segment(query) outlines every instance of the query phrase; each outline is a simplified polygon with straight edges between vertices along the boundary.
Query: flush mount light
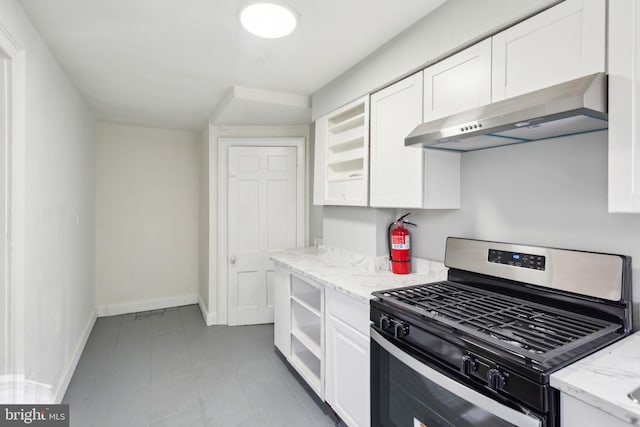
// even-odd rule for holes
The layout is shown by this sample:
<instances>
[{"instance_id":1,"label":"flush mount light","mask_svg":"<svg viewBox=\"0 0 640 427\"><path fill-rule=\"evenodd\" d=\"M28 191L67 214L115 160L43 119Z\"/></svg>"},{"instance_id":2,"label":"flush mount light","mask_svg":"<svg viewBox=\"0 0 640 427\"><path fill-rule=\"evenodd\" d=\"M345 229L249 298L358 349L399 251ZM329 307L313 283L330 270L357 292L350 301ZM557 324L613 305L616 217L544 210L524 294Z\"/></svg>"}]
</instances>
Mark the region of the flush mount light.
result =
<instances>
[{"instance_id":1,"label":"flush mount light","mask_svg":"<svg viewBox=\"0 0 640 427\"><path fill-rule=\"evenodd\" d=\"M278 4L270 3L254 3L242 9L240 16L240 20L243 27L251 33L257 36L265 38L278 38L283 37L291 33L296 27L297 22L295 14L288 8Z\"/></svg>"}]
</instances>

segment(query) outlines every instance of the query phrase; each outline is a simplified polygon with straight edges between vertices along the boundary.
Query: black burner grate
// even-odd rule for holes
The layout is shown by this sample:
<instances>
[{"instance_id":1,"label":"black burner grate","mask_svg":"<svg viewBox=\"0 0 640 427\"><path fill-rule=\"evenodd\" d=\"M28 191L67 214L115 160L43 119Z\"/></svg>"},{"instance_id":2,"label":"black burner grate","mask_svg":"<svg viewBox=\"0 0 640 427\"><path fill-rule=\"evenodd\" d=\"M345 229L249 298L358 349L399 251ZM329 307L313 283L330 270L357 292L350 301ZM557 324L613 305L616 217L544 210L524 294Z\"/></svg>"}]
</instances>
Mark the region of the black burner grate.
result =
<instances>
[{"instance_id":1,"label":"black burner grate","mask_svg":"<svg viewBox=\"0 0 640 427\"><path fill-rule=\"evenodd\" d=\"M375 293L381 299L407 306L413 311L468 333L480 339L491 342L529 359L542 362L617 329L620 325L516 298L447 281L421 285Z\"/></svg>"}]
</instances>

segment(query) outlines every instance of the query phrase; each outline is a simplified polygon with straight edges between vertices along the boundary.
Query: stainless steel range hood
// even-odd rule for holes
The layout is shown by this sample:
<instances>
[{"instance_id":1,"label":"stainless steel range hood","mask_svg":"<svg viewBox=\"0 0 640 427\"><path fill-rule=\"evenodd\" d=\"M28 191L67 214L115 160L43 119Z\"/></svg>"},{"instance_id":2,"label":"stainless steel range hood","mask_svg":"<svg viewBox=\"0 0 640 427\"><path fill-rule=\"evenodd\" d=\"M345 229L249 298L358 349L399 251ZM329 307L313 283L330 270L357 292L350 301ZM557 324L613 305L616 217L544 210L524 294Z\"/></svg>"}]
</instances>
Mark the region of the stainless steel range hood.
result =
<instances>
[{"instance_id":1,"label":"stainless steel range hood","mask_svg":"<svg viewBox=\"0 0 640 427\"><path fill-rule=\"evenodd\" d=\"M529 93L421 124L405 140L405 146L421 145L425 148L430 148L465 152L494 147L607 129L607 83L605 74L598 73Z\"/></svg>"}]
</instances>

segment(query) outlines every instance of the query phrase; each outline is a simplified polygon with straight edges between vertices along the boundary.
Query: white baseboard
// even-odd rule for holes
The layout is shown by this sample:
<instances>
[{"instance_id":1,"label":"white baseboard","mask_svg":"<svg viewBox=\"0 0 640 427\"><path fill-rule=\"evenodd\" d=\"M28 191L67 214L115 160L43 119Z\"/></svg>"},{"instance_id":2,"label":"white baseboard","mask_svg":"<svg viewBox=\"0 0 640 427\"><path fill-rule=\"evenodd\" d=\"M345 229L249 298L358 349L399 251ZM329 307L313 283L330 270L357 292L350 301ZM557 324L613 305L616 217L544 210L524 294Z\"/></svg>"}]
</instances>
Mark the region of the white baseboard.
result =
<instances>
[{"instance_id":1,"label":"white baseboard","mask_svg":"<svg viewBox=\"0 0 640 427\"><path fill-rule=\"evenodd\" d=\"M68 387L97 318L95 308L91 314L79 340L75 348L71 358L67 363L64 373L57 387L53 385L25 379L24 375L11 376L7 375L0 377L0 402L6 403L25 404L57 404L61 403Z\"/></svg>"},{"instance_id":2,"label":"white baseboard","mask_svg":"<svg viewBox=\"0 0 640 427\"><path fill-rule=\"evenodd\" d=\"M205 322L207 326L211 326L216 324L217 322L216 316L216 312L210 312L207 310L205 305L201 298L199 296L198 301L198 303Z\"/></svg>"},{"instance_id":3,"label":"white baseboard","mask_svg":"<svg viewBox=\"0 0 640 427\"><path fill-rule=\"evenodd\" d=\"M0 378L0 401L3 404L46 404L59 403L54 400L54 387L48 384L42 383L32 380L26 380L24 375L5 375Z\"/></svg>"},{"instance_id":4,"label":"white baseboard","mask_svg":"<svg viewBox=\"0 0 640 427\"><path fill-rule=\"evenodd\" d=\"M125 314L173 307L198 303L198 296L194 294L190 294L188 295L184 295L146 300L123 303L99 305L97 308L97 316L101 317Z\"/></svg>"},{"instance_id":5,"label":"white baseboard","mask_svg":"<svg viewBox=\"0 0 640 427\"><path fill-rule=\"evenodd\" d=\"M23 386L24 380L23 376L11 375L2 375L0 378L0 402L7 404L12 404L20 402L24 399L24 390Z\"/></svg>"},{"instance_id":6,"label":"white baseboard","mask_svg":"<svg viewBox=\"0 0 640 427\"><path fill-rule=\"evenodd\" d=\"M24 389L24 404L44 404L61 403L55 400L54 387L55 386L31 380L26 380L23 385Z\"/></svg>"},{"instance_id":7,"label":"white baseboard","mask_svg":"<svg viewBox=\"0 0 640 427\"><path fill-rule=\"evenodd\" d=\"M96 321L97 317L97 311L95 308L91 314L87 324L75 348L71 359L68 363L61 381L58 386L53 397L53 403L61 403L63 399L76 368L86 344Z\"/></svg>"}]
</instances>

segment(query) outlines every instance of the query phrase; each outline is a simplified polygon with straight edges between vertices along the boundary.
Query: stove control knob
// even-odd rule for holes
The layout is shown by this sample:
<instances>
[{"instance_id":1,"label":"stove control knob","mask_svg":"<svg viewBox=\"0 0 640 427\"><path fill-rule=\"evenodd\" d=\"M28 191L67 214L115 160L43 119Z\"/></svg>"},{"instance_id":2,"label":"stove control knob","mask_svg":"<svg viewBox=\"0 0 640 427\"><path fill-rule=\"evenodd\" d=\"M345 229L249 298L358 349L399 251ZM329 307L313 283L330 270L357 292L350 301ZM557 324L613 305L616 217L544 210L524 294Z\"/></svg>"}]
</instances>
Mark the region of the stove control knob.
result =
<instances>
[{"instance_id":1,"label":"stove control knob","mask_svg":"<svg viewBox=\"0 0 640 427\"><path fill-rule=\"evenodd\" d=\"M507 380L506 375L497 369L490 369L487 374L487 380L489 387L495 390L499 390L503 389L506 384Z\"/></svg>"},{"instance_id":2,"label":"stove control knob","mask_svg":"<svg viewBox=\"0 0 640 427\"><path fill-rule=\"evenodd\" d=\"M379 319L379 328L383 331L391 326L392 319L390 319L387 315L383 314L382 314Z\"/></svg>"},{"instance_id":3,"label":"stove control knob","mask_svg":"<svg viewBox=\"0 0 640 427\"><path fill-rule=\"evenodd\" d=\"M409 325L405 323L400 321L396 321L394 324L394 334L395 338L401 338L408 335L409 333Z\"/></svg>"},{"instance_id":4,"label":"stove control knob","mask_svg":"<svg viewBox=\"0 0 640 427\"><path fill-rule=\"evenodd\" d=\"M477 371L478 369L478 364L477 362L472 356L468 355L463 355L461 361L461 365L460 369L462 374L468 376L473 372Z\"/></svg>"}]
</instances>

